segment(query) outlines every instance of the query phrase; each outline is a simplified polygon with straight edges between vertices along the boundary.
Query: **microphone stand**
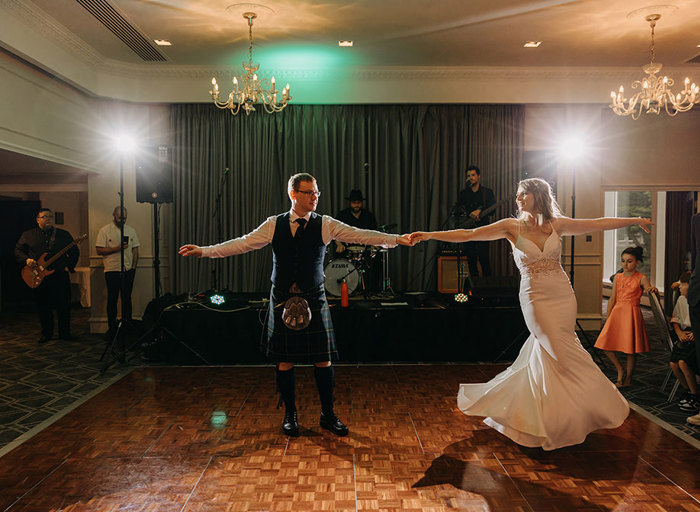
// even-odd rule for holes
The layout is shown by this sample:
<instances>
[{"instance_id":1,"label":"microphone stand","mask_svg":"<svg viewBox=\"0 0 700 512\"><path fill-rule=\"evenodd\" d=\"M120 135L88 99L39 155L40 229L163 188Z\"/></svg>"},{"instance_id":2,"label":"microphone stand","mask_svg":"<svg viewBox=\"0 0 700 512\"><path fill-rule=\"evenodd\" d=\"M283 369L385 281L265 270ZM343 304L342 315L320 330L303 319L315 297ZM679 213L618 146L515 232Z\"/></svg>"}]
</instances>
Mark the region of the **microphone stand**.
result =
<instances>
[{"instance_id":1,"label":"microphone stand","mask_svg":"<svg viewBox=\"0 0 700 512\"><path fill-rule=\"evenodd\" d=\"M221 210L221 201L225 185L227 181L230 168L226 167L223 172L219 185L213 213L212 219L216 219L217 229L217 237L216 239L219 244L223 242L223 228ZM217 258L214 263L212 270L212 274L211 289L215 291L221 290L221 284L220 282L222 271L223 258Z\"/></svg>"}]
</instances>

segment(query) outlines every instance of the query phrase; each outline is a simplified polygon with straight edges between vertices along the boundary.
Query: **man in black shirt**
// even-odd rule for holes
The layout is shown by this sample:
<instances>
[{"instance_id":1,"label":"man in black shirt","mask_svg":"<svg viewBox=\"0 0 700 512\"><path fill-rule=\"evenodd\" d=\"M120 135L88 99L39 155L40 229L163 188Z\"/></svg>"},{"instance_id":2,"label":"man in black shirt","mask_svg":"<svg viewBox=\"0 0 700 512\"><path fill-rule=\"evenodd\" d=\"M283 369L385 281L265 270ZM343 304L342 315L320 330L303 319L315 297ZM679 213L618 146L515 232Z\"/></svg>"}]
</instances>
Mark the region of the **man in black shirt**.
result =
<instances>
[{"instance_id":1,"label":"man in black shirt","mask_svg":"<svg viewBox=\"0 0 700 512\"><path fill-rule=\"evenodd\" d=\"M351 226L363 229L377 230L377 222L373 213L363 208L363 203L364 199L361 191L357 189L351 191L348 197L346 198L349 202L349 207L340 211L336 217L340 221Z\"/></svg>"},{"instance_id":2,"label":"man in black shirt","mask_svg":"<svg viewBox=\"0 0 700 512\"><path fill-rule=\"evenodd\" d=\"M347 199L349 202L349 207L342 210L337 214L336 219L351 226L361 229L377 230L377 222L374 214L363 207L364 198L360 189L352 189ZM369 247L364 252L360 253L364 257L361 258L363 271L368 270L368 279L364 282L368 290L373 290L379 287L381 278L381 271L380 260L373 258L370 261L369 254ZM353 254L346 256L346 245L340 242L336 241L335 246L335 255L338 257L350 257L352 260Z\"/></svg>"},{"instance_id":3,"label":"man in black shirt","mask_svg":"<svg viewBox=\"0 0 700 512\"><path fill-rule=\"evenodd\" d=\"M41 327L41 336L38 341L43 343L51 339L53 335L53 309L57 310L58 324L58 338L65 340L75 340L70 331L70 281L66 268L72 271L77 263L79 256L78 246L74 246L47 268L55 272L45 276L41 283L34 291ZM37 227L24 232L17 243L15 249L16 260L23 265L35 266L42 254L47 253L46 260L73 242L73 238L68 231L54 227L54 214L49 208L41 208L36 216Z\"/></svg>"},{"instance_id":4,"label":"man in black shirt","mask_svg":"<svg viewBox=\"0 0 700 512\"><path fill-rule=\"evenodd\" d=\"M481 173L477 166L471 165L466 169L467 179L467 187L460 192L457 205L463 212L466 218L471 220L471 227L478 227L489 224L493 212L482 216L481 211L495 204L494 192L490 189L480 185ZM472 277L478 276L477 259L481 266L483 276L491 276L491 269L488 254L488 242L479 241L477 242L468 242L463 244L465 254L468 260L469 272Z\"/></svg>"}]
</instances>

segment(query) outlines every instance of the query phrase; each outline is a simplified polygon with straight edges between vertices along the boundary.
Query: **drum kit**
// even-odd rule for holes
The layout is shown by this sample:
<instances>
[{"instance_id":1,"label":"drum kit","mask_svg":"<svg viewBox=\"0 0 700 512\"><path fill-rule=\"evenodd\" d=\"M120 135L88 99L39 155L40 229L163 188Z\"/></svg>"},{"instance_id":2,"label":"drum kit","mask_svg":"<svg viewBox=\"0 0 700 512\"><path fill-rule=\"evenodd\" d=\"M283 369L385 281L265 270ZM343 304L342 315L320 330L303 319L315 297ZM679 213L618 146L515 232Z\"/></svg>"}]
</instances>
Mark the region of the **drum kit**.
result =
<instances>
[{"instance_id":1,"label":"drum kit","mask_svg":"<svg viewBox=\"0 0 700 512\"><path fill-rule=\"evenodd\" d=\"M342 252L336 250L336 255L324 266L325 282L325 289L328 294L337 297L341 296L341 289L342 281L346 282L350 294L361 291L367 296L368 290L365 274L369 271L375 261L380 257L382 262L382 294L393 294L391 283L388 273L388 249L382 247L363 245L347 245ZM383 230L394 228L396 224L382 226Z\"/></svg>"}]
</instances>

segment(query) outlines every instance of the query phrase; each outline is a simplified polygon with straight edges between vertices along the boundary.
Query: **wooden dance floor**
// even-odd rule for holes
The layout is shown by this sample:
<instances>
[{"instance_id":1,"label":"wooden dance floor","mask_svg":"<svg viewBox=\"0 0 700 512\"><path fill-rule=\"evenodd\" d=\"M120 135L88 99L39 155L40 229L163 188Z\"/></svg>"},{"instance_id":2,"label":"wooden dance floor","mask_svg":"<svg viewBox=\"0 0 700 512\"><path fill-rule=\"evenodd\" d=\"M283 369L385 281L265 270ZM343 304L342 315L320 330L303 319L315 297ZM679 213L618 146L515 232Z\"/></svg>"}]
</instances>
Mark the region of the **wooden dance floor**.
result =
<instances>
[{"instance_id":1,"label":"wooden dance floor","mask_svg":"<svg viewBox=\"0 0 700 512\"><path fill-rule=\"evenodd\" d=\"M0 458L0 511L192 511L435 511L458 510L489 511L700 511L700 454L697 449L634 412L620 429L594 432L584 444L552 452L520 447L481 423L458 412L455 398L459 382L481 382L501 370L501 365L438 365L430 366L336 366L336 413L350 426L350 436L339 439L318 426L319 406L311 367L297 368L297 391L301 436L290 440L279 432L283 412L277 410L273 368L254 367L138 368Z\"/></svg>"}]
</instances>

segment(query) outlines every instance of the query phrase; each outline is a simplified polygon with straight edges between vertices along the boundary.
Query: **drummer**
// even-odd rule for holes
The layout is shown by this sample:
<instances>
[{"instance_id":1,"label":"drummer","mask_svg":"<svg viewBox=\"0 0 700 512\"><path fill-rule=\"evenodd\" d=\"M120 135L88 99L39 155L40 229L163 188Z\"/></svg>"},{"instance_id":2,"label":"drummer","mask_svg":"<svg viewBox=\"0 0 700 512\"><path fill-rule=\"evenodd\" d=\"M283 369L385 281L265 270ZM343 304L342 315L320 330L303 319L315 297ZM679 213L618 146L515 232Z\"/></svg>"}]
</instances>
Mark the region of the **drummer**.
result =
<instances>
[{"instance_id":1,"label":"drummer","mask_svg":"<svg viewBox=\"0 0 700 512\"><path fill-rule=\"evenodd\" d=\"M337 214L336 219L351 226L363 229L377 230L377 222L374 214L363 207L364 198L360 189L353 189L345 200L349 201L349 207L342 210ZM345 244L336 241L336 254L343 254L346 249Z\"/></svg>"}]
</instances>

